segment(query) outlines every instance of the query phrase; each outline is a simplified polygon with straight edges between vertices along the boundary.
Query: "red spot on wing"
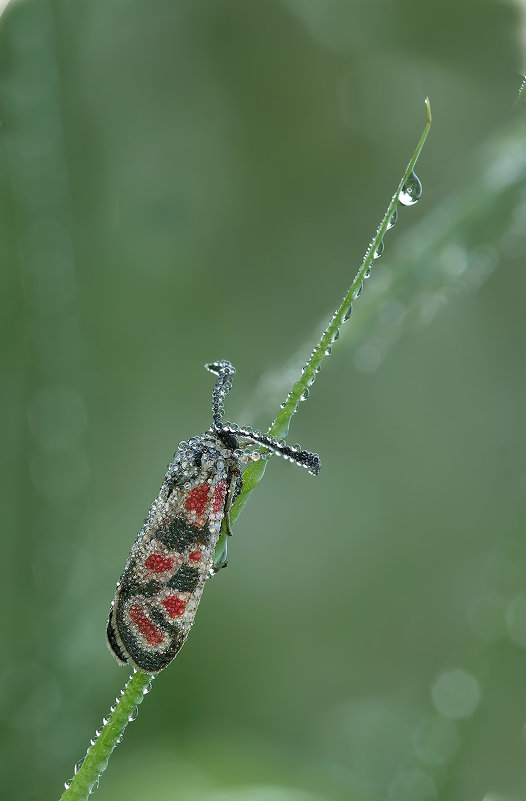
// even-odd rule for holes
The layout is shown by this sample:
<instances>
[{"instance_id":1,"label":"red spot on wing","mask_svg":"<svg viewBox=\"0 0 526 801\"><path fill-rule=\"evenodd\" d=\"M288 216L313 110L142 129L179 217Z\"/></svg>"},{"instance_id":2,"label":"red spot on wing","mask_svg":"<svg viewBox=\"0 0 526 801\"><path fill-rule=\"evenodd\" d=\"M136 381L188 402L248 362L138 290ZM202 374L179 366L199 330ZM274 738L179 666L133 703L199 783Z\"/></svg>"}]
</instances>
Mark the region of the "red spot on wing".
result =
<instances>
[{"instance_id":1,"label":"red spot on wing","mask_svg":"<svg viewBox=\"0 0 526 801\"><path fill-rule=\"evenodd\" d=\"M213 512L218 512L223 509L226 491L226 481L220 481L216 487L214 493L213 508Z\"/></svg>"},{"instance_id":2,"label":"red spot on wing","mask_svg":"<svg viewBox=\"0 0 526 801\"><path fill-rule=\"evenodd\" d=\"M171 569L174 565L174 560L171 558L159 552L153 552L144 562L146 568L156 573L162 573Z\"/></svg>"},{"instance_id":3,"label":"red spot on wing","mask_svg":"<svg viewBox=\"0 0 526 801\"><path fill-rule=\"evenodd\" d=\"M204 514L210 495L210 486L206 483L196 487L189 492L185 500L185 508L187 512L195 512L196 516L200 517Z\"/></svg>"},{"instance_id":4,"label":"red spot on wing","mask_svg":"<svg viewBox=\"0 0 526 801\"><path fill-rule=\"evenodd\" d=\"M129 613L130 619L137 629L140 634L146 641L150 645L158 645L164 641L164 634L147 618L139 604L135 604L131 606Z\"/></svg>"},{"instance_id":5,"label":"red spot on wing","mask_svg":"<svg viewBox=\"0 0 526 801\"><path fill-rule=\"evenodd\" d=\"M165 609L170 617L172 618L181 616L184 612L186 607L186 602L178 597L179 596L173 595L175 596L168 596L162 601L162 605Z\"/></svg>"},{"instance_id":6,"label":"red spot on wing","mask_svg":"<svg viewBox=\"0 0 526 801\"><path fill-rule=\"evenodd\" d=\"M197 550L189 553L188 557L189 561L193 563L197 563L201 561L202 555L201 551Z\"/></svg>"}]
</instances>

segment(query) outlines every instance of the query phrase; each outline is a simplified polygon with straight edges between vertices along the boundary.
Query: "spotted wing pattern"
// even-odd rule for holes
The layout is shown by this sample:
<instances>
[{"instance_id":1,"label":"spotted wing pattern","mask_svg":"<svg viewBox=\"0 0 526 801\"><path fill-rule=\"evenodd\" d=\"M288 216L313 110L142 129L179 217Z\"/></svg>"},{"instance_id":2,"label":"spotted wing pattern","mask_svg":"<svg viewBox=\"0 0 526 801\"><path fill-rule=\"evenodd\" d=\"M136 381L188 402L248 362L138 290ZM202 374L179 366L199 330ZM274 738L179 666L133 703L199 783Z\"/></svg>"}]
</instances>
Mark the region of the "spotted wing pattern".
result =
<instances>
[{"instance_id":1,"label":"spotted wing pattern","mask_svg":"<svg viewBox=\"0 0 526 801\"><path fill-rule=\"evenodd\" d=\"M107 632L109 646L118 661L131 664L147 672L155 673L164 668L178 653L192 625L206 579L211 573L213 556L233 481L239 488L241 480L232 452L213 436L205 436L180 445L169 468L158 496L154 502L129 556L110 609Z\"/></svg>"}]
</instances>

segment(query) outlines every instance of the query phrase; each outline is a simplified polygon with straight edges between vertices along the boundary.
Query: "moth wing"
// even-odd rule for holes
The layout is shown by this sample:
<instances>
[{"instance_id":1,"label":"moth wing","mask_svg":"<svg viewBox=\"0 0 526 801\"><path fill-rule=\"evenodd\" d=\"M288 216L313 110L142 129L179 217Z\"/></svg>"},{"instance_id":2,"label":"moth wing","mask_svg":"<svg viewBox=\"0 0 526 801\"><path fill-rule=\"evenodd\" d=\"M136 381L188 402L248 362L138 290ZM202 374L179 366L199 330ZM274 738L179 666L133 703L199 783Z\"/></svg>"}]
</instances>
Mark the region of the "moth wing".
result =
<instances>
[{"instance_id":1,"label":"moth wing","mask_svg":"<svg viewBox=\"0 0 526 801\"><path fill-rule=\"evenodd\" d=\"M118 585L108 620L107 633L108 644L116 659L123 664L130 663L147 672L155 673L167 666L180 650L193 623L206 579L209 575L223 517L227 494L228 476L220 471L213 474L199 475L184 492L172 497L161 513L155 516L150 515L133 548ZM159 498L152 508L160 509Z\"/></svg>"}]
</instances>

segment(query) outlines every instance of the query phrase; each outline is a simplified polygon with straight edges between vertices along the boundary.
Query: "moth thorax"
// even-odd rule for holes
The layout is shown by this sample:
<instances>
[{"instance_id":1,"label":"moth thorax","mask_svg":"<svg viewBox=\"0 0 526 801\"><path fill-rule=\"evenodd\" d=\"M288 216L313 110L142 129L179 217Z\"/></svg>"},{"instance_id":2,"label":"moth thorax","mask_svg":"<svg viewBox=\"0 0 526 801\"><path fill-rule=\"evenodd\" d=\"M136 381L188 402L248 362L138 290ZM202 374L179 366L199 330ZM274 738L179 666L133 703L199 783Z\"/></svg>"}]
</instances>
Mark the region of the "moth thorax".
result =
<instances>
[{"instance_id":1,"label":"moth thorax","mask_svg":"<svg viewBox=\"0 0 526 801\"><path fill-rule=\"evenodd\" d=\"M236 436L232 433L223 429L216 432L218 438L226 448L230 450L234 450L238 448L238 440Z\"/></svg>"}]
</instances>

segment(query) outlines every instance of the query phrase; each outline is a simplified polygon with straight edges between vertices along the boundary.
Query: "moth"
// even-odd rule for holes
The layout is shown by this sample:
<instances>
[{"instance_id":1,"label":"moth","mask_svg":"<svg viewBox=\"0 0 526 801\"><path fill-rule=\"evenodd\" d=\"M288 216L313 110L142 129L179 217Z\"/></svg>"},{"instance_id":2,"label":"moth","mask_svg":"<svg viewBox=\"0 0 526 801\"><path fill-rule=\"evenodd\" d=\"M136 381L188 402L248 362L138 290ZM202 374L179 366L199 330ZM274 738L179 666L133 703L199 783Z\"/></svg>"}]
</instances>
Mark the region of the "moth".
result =
<instances>
[{"instance_id":1,"label":"moth","mask_svg":"<svg viewBox=\"0 0 526 801\"><path fill-rule=\"evenodd\" d=\"M226 550L215 563L214 554L223 522L230 535L230 509L242 486L242 467L262 454L245 450L250 444L258 444L305 468L314 476L321 470L319 456L276 440L257 431L222 422L224 411L223 402L231 387L235 369L229 361L221 360L204 366L217 377L212 396L213 425L202 435L181 443L168 467L164 480L132 548L111 604L107 626L107 639L110 650L121 664L128 664L149 673L157 673L168 665L181 648L193 623L206 580L226 564Z\"/></svg>"}]
</instances>

